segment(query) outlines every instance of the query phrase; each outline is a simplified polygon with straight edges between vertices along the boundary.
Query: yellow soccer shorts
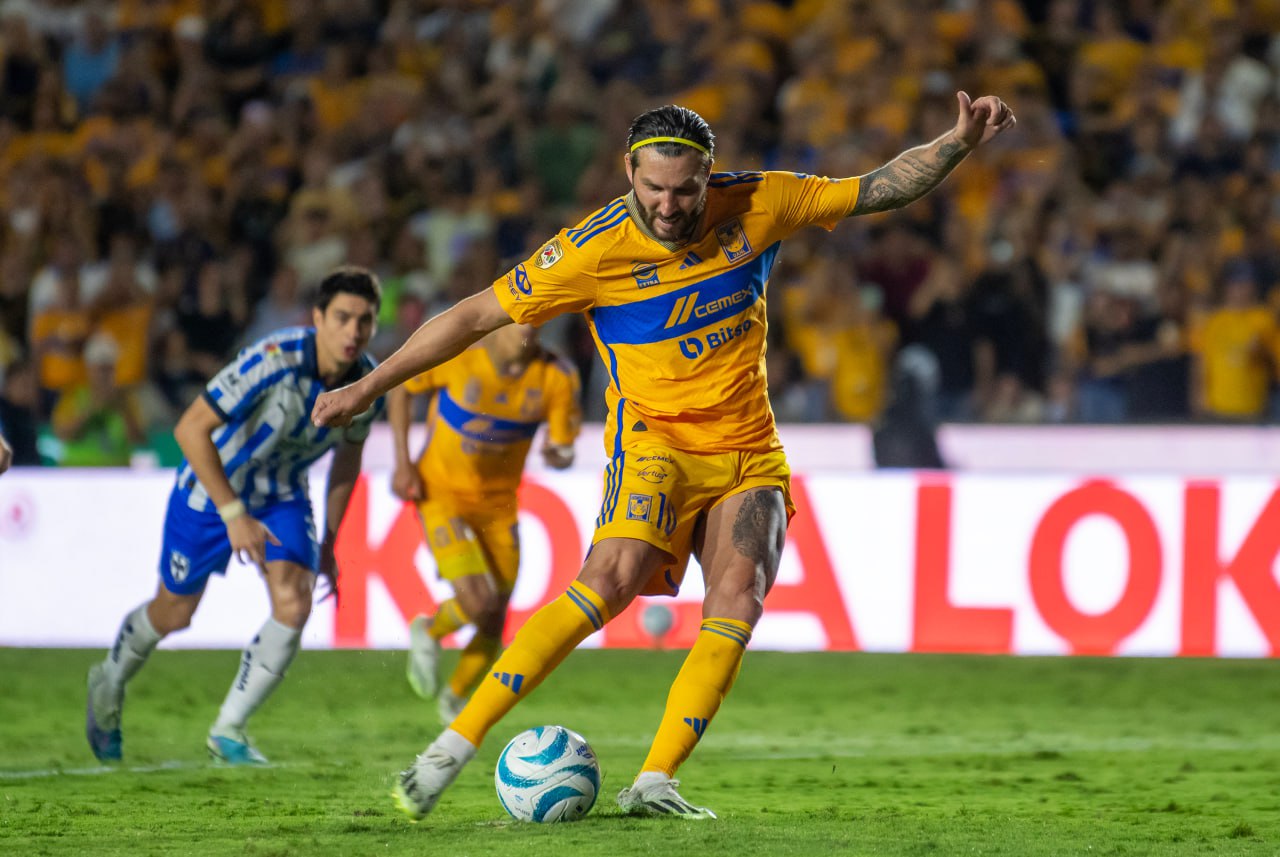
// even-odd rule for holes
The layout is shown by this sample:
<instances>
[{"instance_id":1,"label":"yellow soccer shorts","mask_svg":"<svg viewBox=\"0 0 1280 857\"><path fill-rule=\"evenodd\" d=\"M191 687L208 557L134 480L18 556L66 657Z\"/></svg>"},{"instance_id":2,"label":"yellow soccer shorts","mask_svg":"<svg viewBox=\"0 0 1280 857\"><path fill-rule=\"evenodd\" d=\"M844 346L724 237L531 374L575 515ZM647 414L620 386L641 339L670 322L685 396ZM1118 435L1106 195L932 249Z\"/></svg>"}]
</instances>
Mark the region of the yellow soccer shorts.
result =
<instances>
[{"instance_id":1,"label":"yellow soccer shorts","mask_svg":"<svg viewBox=\"0 0 1280 857\"><path fill-rule=\"evenodd\" d=\"M758 487L778 487L782 492L789 520L795 510L790 497L790 470L782 450L766 452L734 452L710 454L692 454L657 445L635 444L614 457L606 468L604 497L592 544L608 538L631 538L645 541L671 554L676 559L672 566L657 573L641 593L647 595L673 595L678 593L693 546L694 533L700 517L733 495Z\"/></svg>"},{"instance_id":2,"label":"yellow soccer shorts","mask_svg":"<svg viewBox=\"0 0 1280 857\"><path fill-rule=\"evenodd\" d=\"M418 513L423 527L426 543L437 565L440 577L451 582L470 575L492 574L498 589L509 594L515 586L519 563L519 544L517 524L516 501L514 495L509 502L487 503L483 508L445 498L434 498L417 504Z\"/></svg>"}]
</instances>

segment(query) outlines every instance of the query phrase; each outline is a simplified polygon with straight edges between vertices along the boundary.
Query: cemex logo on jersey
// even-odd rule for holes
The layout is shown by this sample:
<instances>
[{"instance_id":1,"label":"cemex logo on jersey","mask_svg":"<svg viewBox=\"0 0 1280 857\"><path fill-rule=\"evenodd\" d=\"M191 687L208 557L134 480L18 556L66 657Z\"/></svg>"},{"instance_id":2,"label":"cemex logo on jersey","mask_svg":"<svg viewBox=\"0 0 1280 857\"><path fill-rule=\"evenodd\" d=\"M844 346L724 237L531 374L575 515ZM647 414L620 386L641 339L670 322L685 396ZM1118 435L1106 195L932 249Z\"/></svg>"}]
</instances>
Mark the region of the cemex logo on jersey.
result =
<instances>
[{"instance_id":1,"label":"cemex logo on jersey","mask_svg":"<svg viewBox=\"0 0 1280 857\"><path fill-rule=\"evenodd\" d=\"M676 300L664 328L670 328L685 324L692 318L702 319L720 310L735 306L753 297L753 290L748 287L718 298L699 304L700 292L695 291Z\"/></svg>"}]
</instances>

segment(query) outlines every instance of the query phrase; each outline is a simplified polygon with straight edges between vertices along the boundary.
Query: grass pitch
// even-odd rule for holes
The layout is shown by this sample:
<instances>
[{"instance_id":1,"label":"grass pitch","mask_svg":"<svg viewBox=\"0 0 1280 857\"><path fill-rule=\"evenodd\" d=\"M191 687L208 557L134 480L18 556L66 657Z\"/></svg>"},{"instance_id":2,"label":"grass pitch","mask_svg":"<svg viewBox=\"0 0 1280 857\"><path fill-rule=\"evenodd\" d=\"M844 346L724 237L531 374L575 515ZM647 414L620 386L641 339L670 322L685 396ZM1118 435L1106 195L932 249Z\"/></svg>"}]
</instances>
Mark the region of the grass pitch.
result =
<instances>
[{"instance_id":1,"label":"grass pitch","mask_svg":"<svg viewBox=\"0 0 1280 857\"><path fill-rule=\"evenodd\" d=\"M275 764L265 769L230 769L209 764L202 741L238 662L236 652L159 651L130 687L125 717L125 763L115 769L98 766L83 741L84 674L99 651L0 649L0 854L11 855L486 855L1019 855L1280 855L1280 666L1268 661L1008 658L750 653L735 690L681 775L685 796L720 813L716 823L625 818L611 799L641 764L682 652L577 652L498 728L431 817L414 826L394 812L388 793L393 778L438 730L433 709L408 691L399 652L303 652L280 690L251 724L257 743ZM506 740L524 727L561 723L585 734L600 756L606 780L598 805L581 824L538 826L508 821L492 791L492 765Z\"/></svg>"}]
</instances>

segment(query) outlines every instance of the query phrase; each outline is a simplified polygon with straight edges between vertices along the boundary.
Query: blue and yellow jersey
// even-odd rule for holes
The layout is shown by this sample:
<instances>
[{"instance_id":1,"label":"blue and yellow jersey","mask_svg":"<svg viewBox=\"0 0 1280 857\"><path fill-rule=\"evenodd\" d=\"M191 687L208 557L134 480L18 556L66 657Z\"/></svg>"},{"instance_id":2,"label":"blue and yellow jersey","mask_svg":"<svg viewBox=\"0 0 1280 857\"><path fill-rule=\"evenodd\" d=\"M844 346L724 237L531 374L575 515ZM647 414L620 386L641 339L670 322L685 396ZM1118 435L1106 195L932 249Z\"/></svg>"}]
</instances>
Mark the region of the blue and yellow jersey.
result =
<instances>
[{"instance_id":1,"label":"blue and yellow jersey","mask_svg":"<svg viewBox=\"0 0 1280 857\"><path fill-rule=\"evenodd\" d=\"M766 335L765 286L781 240L808 224L831 228L855 208L860 179L833 179L782 172L712 173L699 237L680 247L654 238L643 224L631 193L619 198L559 235L493 285L499 301L515 321L536 325L565 312L584 312L609 376L606 452L612 454L624 445L624 432L646 431L651 440L693 452L764 451L781 448L767 396L764 362Z\"/></svg>"},{"instance_id":2,"label":"blue and yellow jersey","mask_svg":"<svg viewBox=\"0 0 1280 857\"><path fill-rule=\"evenodd\" d=\"M428 443L417 464L429 498L443 491L457 499L478 501L502 494L514 494L519 484L527 455L540 423L547 422L548 442L558 445L572 445L580 430L579 379L575 367L545 349L534 358L519 377L499 373L483 346L474 346L451 360L404 382L407 390L413 394L436 391L427 419Z\"/></svg>"}]
</instances>

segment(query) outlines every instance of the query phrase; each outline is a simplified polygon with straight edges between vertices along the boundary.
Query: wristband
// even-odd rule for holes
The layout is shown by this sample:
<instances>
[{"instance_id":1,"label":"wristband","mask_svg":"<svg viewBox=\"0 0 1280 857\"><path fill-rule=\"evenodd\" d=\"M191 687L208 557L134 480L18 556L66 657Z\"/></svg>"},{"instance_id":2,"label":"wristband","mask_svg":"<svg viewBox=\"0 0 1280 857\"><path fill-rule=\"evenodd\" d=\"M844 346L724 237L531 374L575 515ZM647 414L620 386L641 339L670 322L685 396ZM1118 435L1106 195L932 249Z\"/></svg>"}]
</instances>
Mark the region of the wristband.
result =
<instances>
[{"instance_id":1,"label":"wristband","mask_svg":"<svg viewBox=\"0 0 1280 857\"><path fill-rule=\"evenodd\" d=\"M244 503L241 499L237 499L231 502L217 508L218 513L224 524L228 523L246 514L246 508Z\"/></svg>"}]
</instances>

